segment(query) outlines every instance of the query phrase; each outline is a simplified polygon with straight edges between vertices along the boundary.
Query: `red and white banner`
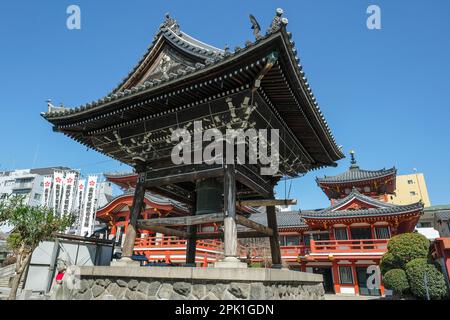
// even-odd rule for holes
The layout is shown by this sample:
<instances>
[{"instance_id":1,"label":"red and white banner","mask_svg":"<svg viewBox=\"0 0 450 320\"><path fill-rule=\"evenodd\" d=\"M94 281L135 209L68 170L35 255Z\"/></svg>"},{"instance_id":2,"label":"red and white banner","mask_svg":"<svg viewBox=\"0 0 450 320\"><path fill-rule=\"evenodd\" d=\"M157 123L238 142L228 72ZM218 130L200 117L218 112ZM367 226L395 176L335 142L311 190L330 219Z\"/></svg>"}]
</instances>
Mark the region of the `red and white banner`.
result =
<instances>
[{"instance_id":1,"label":"red and white banner","mask_svg":"<svg viewBox=\"0 0 450 320\"><path fill-rule=\"evenodd\" d=\"M84 203L84 193L85 189L86 181L85 179L78 181L77 192L77 194L74 209L79 215L81 215Z\"/></svg>"},{"instance_id":2,"label":"red and white banner","mask_svg":"<svg viewBox=\"0 0 450 320\"><path fill-rule=\"evenodd\" d=\"M63 186L62 203L60 211L62 216L64 216L70 213L71 213L73 201L76 178L76 173L74 172L67 172L63 181Z\"/></svg>"},{"instance_id":3,"label":"red and white banner","mask_svg":"<svg viewBox=\"0 0 450 320\"><path fill-rule=\"evenodd\" d=\"M42 205L46 207L50 206L49 205L50 194L52 185L52 176L44 176L43 181L44 191L43 189Z\"/></svg>"},{"instance_id":4,"label":"red and white banner","mask_svg":"<svg viewBox=\"0 0 450 320\"><path fill-rule=\"evenodd\" d=\"M88 236L92 234L95 220L95 206L97 185L97 181L98 177L96 176L89 176L87 182L85 194L85 199L83 209L83 213L82 218L80 221L81 230L80 235L83 236L88 235Z\"/></svg>"},{"instance_id":5,"label":"red and white banner","mask_svg":"<svg viewBox=\"0 0 450 320\"><path fill-rule=\"evenodd\" d=\"M52 208L53 208L55 212L59 212L60 207L61 203L62 191L64 175L64 172L59 171L55 171L54 174L53 179L53 183Z\"/></svg>"}]
</instances>

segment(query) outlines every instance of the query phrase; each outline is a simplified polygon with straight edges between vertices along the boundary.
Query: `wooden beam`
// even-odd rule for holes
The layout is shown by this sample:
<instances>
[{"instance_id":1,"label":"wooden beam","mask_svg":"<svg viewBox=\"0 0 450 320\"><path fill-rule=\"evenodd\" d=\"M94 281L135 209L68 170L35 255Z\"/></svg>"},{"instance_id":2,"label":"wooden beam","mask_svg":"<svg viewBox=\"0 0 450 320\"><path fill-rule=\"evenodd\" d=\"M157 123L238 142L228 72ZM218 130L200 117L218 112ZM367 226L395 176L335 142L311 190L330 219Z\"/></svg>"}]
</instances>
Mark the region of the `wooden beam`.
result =
<instances>
[{"instance_id":1,"label":"wooden beam","mask_svg":"<svg viewBox=\"0 0 450 320\"><path fill-rule=\"evenodd\" d=\"M238 231L237 233L237 237L240 238L255 238L268 237L268 235L266 234L255 231ZM212 232L210 233L198 233L196 237L198 239L196 240L205 239L223 239L224 235L223 232Z\"/></svg>"},{"instance_id":2,"label":"wooden beam","mask_svg":"<svg viewBox=\"0 0 450 320\"><path fill-rule=\"evenodd\" d=\"M162 187L151 187L146 190L148 190L163 197L167 198L192 206L193 202L193 196L192 198L188 198L178 193L171 191L166 188Z\"/></svg>"},{"instance_id":3,"label":"wooden beam","mask_svg":"<svg viewBox=\"0 0 450 320\"><path fill-rule=\"evenodd\" d=\"M223 169L222 165L208 165L206 164L196 165L192 165L178 166L177 167L158 169L160 170L151 170L146 172L145 184L147 188L153 187L157 187L172 184L189 181L193 182L197 180L210 178L215 177L219 177L223 175Z\"/></svg>"},{"instance_id":4,"label":"wooden beam","mask_svg":"<svg viewBox=\"0 0 450 320\"><path fill-rule=\"evenodd\" d=\"M249 167L244 165L236 165L236 180L245 185L256 192L264 197L268 197L271 195L271 191L269 183L262 176L255 172Z\"/></svg>"},{"instance_id":5,"label":"wooden beam","mask_svg":"<svg viewBox=\"0 0 450 320\"><path fill-rule=\"evenodd\" d=\"M189 238L189 233L184 231L165 227L161 226L151 226L139 225L138 228L144 230L150 230L156 232L161 233L168 236L174 236L185 239Z\"/></svg>"},{"instance_id":6,"label":"wooden beam","mask_svg":"<svg viewBox=\"0 0 450 320\"><path fill-rule=\"evenodd\" d=\"M294 199L255 199L253 200L244 200L238 201L238 205L241 206L253 206L257 207L261 206L265 207L279 205L296 205L298 200Z\"/></svg>"},{"instance_id":7,"label":"wooden beam","mask_svg":"<svg viewBox=\"0 0 450 320\"><path fill-rule=\"evenodd\" d=\"M211 213L213 214L208 214L193 216L170 217L166 218L147 219L143 219L139 220L139 224L146 227L151 226L179 226L198 225L217 222L223 221L224 217L223 213Z\"/></svg>"},{"instance_id":8,"label":"wooden beam","mask_svg":"<svg viewBox=\"0 0 450 320\"><path fill-rule=\"evenodd\" d=\"M236 221L237 223L252 229L259 232L267 235L268 236L272 236L274 233L272 229L265 226L261 224L255 222L242 216L243 215L237 215L236 217Z\"/></svg>"}]
</instances>

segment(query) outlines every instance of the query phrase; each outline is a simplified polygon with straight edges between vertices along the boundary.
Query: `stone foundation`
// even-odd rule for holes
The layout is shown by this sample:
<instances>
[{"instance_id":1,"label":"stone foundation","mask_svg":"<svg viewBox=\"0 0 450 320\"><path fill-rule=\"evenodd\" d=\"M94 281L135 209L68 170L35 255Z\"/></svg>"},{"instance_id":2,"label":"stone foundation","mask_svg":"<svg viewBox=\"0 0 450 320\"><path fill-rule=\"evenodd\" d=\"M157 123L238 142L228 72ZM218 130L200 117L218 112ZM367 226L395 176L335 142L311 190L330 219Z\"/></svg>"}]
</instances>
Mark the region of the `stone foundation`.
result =
<instances>
[{"instance_id":1,"label":"stone foundation","mask_svg":"<svg viewBox=\"0 0 450 320\"><path fill-rule=\"evenodd\" d=\"M64 298L79 300L95 299L100 300L106 299L153 300L270 300L287 299L300 300L323 299L324 293L321 275L284 270L253 268L245 269L230 269L175 267L81 267L81 287L77 290L70 290L69 296Z\"/></svg>"}]
</instances>

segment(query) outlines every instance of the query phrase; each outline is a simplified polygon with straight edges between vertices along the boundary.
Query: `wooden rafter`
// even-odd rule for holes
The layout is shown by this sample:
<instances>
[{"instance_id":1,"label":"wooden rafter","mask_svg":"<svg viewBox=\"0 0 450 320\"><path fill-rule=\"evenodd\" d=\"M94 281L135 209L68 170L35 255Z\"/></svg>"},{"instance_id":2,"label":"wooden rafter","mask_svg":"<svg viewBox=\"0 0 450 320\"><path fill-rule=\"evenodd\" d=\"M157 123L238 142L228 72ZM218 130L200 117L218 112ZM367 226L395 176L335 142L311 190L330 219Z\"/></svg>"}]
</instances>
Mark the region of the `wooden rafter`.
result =
<instances>
[{"instance_id":1,"label":"wooden rafter","mask_svg":"<svg viewBox=\"0 0 450 320\"><path fill-rule=\"evenodd\" d=\"M144 229L147 227L160 226L182 226L195 225L199 225L223 221L224 217L223 213L211 213L213 214L208 214L193 216L172 217L168 218L145 219L138 220L138 223L141 228Z\"/></svg>"},{"instance_id":2,"label":"wooden rafter","mask_svg":"<svg viewBox=\"0 0 450 320\"><path fill-rule=\"evenodd\" d=\"M185 239L190 237L188 236L190 236L188 232L176 229L164 227L162 226L145 226L139 225L138 228L141 229L146 230L150 230L154 232L162 233L165 235L170 236L174 236Z\"/></svg>"},{"instance_id":3,"label":"wooden rafter","mask_svg":"<svg viewBox=\"0 0 450 320\"><path fill-rule=\"evenodd\" d=\"M261 206L266 207L270 206L283 205L296 205L298 200L294 199L255 199L253 200L244 200L238 201L238 205L241 206L253 206L257 207Z\"/></svg>"}]
</instances>

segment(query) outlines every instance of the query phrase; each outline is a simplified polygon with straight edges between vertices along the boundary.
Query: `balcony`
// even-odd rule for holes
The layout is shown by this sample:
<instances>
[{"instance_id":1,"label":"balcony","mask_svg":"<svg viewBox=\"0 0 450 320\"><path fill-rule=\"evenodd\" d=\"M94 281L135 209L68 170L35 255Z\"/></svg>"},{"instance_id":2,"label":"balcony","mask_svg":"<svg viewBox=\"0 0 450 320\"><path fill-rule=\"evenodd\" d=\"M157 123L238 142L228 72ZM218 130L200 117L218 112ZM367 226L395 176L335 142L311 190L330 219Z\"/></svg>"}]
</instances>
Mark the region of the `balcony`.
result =
<instances>
[{"instance_id":1,"label":"balcony","mask_svg":"<svg viewBox=\"0 0 450 320\"><path fill-rule=\"evenodd\" d=\"M28 190L33 188L33 182L22 182L18 183L15 183L13 187L12 186L12 190Z\"/></svg>"},{"instance_id":2,"label":"balcony","mask_svg":"<svg viewBox=\"0 0 450 320\"><path fill-rule=\"evenodd\" d=\"M315 241L311 241L310 248L312 254L345 253L353 254L358 253L383 253L387 251L388 239L362 239L358 240L335 240Z\"/></svg>"}]
</instances>

